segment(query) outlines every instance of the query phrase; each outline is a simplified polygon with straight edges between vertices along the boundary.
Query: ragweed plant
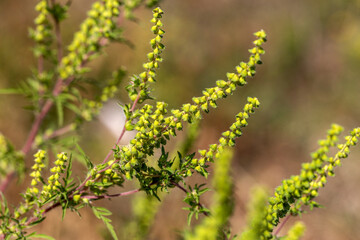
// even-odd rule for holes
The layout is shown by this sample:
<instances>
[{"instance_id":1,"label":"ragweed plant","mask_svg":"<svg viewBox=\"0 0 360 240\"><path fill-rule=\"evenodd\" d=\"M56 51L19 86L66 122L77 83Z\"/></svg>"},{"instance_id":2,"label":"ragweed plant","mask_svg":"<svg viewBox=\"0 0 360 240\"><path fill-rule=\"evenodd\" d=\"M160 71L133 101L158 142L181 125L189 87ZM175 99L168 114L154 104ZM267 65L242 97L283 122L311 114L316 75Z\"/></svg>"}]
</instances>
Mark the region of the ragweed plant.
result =
<instances>
[{"instance_id":1,"label":"ragweed plant","mask_svg":"<svg viewBox=\"0 0 360 240\"><path fill-rule=\"evenodd\" d=\"M96 164L86 155L78 144L63 135L72 133L76 134L83 124L96 118L105 103L116 94L126 73L122 66L115 70L107 83L102 83L100 94L91 99L82 92L85 81L85 73L89 72L88 63L102 54L104 49L113 42L127 43L119 18L134 19L133 10L142 5L151 6L156 5L158 1L126 0L101 0L95 1L69 46L64 47L61 38L61 23L66 17L71 2L64 4L54 1L40 0L34 9L39 13L34 22L35 26L30 32L30 37L35 41L34 54L38 61L38 65L32 76L17 89L6 90L1 93L19 93L29 98L34 115L34 121L22 150L17 150L0 134L0 173L3 178L0 189L3 194L9 183L17 176L30 175L29 185L22 195L22 201L16 206L9 206L5 196L1 196L0 223L0 239L29 239L41 236L31 231L31 227L44 221L48 212L61 207L63 219L68 210L76 211L84 207L91 208L95 216L104 222L114 240L119 238L108 216L112 214L108 209L93 204L98 200L114 198L144 192L146 197L139 196L134 204L136 219L128 226L133 239L145 239L161 198L174 187L184 192L184 201L188 206L188 222L202 214L207 217L193 229L185 231L184 239L226 239L237 238L230 232L229 223L233 204L230 171L232 153L229 149L235 146L236 139L243 134L243 128L249 124L250 117L261 104L256 97L248 97L242 111L236 115L234 123L224 132L217 142L204 149L198 150L197 154L190 151L198 130L198 122L221 100L234 93L237 88L246 85L256 72L256 66L262 63L261 57L265 52L262 46L267 40L266 33L262 30L255 33L254 47L249 50L249 59L240 63L233 72L227 73L225 80L216 81L215 86L204 89L201 96L193 97L191 102L183 104L180 109L169 109L166 102L155 100L152 94L154 84L157 80L157 71L163 61L162 54L165 48L162 41L165 34L162 18L164 13L159 7L154 9L151 30L154 36L150 41L151 49L140 73L132 75L129 82L125 87L130 101L120 106L126 117L124 126L114 146L100 163ZM350 146L355 145L360 134L360 128L354 129L343 144L338 145L340 151L333 157L328 157L329 148L335 146L342 128L337 125L333 125L326 139L321 141L319 150L314 153L312 162L303 164L300 174L284 181L266 206L263 195L253 201L253 209L246 232L240 235L240 239L275 239L278 231L273 231L282 218L299 215L305 206L318 207L314 199L318 194L318 190L325 185L326 179L348 154ZM207 178L212 163L214 163L214 187L213 204L208 208L201 202L201 195L210 190L203 184L188 184L187 179L197 173ZM187 124L187 138L170 154L167 148L168 141L184 129ZM84 176L73 176L72 163L75 159L86 163L87 171ZM299 239L305 229L300 222L291 229L285 239ZM119 145L126 131L135 131L135 137L126 145ZM128 181L134 181L139 187L130 191L116 193ZM29 171L24 168L24 158L33 155L33 163ZM57 152L55 161L51 162L51 152ZM49 113L53 111L57 114L55 118Z\"/></svg>"}]
</instances>

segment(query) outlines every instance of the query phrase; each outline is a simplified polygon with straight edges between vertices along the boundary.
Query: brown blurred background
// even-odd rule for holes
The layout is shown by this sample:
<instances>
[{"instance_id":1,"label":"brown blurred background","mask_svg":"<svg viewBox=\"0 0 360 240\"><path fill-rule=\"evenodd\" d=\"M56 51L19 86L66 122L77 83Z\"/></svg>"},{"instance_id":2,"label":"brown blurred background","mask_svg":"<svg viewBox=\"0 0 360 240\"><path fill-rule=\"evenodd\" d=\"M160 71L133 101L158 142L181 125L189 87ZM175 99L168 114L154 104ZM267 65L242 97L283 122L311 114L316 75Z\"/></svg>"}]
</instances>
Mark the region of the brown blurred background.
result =
<instances>
[{"instance_id":1,"label":"brown blurred background","mask_svg":"<svg viewBox=\"0 0 360 240\"><path fill-rule=\"evenodd\" d=\"M258 67L256 77L250 80L247 86L238 90L234 95L220 102L219 107L206 116L201 126L202 131L196 147L204 148L215 141L232 122L235 114L241 110L247 96L257 96L262 106L252 118L242 137L237 142L233 171L236 205L231 222L234 233L241 231L244 225L247 204L251 188L256 185L264 185L271 191L285 178L298 173L301 163L310 160L309 153L316 149L318 139L323 138L332 122L343 125L347 132L360 124L360 2L353 0L325 0L311 1L221 0L217 1L165 0L160 4L165 13L163 21L166 33L165 40L166 49L154 93L158 99L168 102L171 107L179 107L183 103L191 101L191 97L200 95L203 88L213 86L216 80L225 78L225 73L233 70L239 62L248 58L247 49L252 48L253 32L263 29L268 33L268 41L265 45L264 65ZM336 170L336 175L320 193L319 201L325 208L312 211L301 218L306 224L307 230L304 239L351 240L359 239L360 233L360 150L355 148L342 167ZM13 87L30 76L36 62L31 52L32 42L28 37L28 28L33 25L35 0L22 1L0 0L0 88ZM119 44L109 47L106 54L90 64L94 69L90 76L97 79L106 79L115 68L121 65L127 66L130 75L139 72L149 50L151 10L140 9L135 12L139 23L125 22L125 36L135 44L135 50ZM60 222L60 211L51 212L48 218L37 228L38 232L46 233L60 240L69 239L102 239L104 227L90 212L83 210L81 219L74 213L69 212L64 221ZM0 131L10 139L18 148L22 147L31 124L32 114L21 107L26 106L26 100L18 96L1 95L0 100ZM178 239L179 231L186 227L186 212L180 209L185 206L182 201L183 193L175 189L172 194L164 200L148 239ZM101 160L111 147L116 138L98 121L86 125L81 131L81 144L95 163ZM68 18L62 25L64 42L68 44L93 1L74 0ZM131 218L130 197L97 203L111 209L115 213L112 217L116 229L122 240L122 228ZM13 184L7 194L15 203L19 200L18 192L26 186ZM128 101L123 90L116 98L121 101ZM85 170L79 166L78 172L81 179ZM198 177L199 182L206 181ZM205 204L211 203L205 199Z\"/></svg>"}]
</instances>

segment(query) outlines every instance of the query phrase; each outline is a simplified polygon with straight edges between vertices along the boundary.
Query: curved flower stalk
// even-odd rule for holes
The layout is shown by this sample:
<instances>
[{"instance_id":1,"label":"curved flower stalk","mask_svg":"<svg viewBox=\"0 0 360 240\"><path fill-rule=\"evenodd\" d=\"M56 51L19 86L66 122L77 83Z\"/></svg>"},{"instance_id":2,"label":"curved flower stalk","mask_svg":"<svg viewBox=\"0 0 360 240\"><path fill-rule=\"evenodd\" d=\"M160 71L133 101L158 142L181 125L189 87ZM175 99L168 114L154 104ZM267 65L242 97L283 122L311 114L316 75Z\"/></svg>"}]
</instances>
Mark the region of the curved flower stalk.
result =
<instances>
[{"instance_id":1,"label":"curved flower stalk","mask_svg":"<svg viewBox=\"0 0 360 240\"><path fill-rule=\"evenodd\" d=\"M53 52L51 46L54 40L54 36L53 29L50 18L51 18L51 12L48 10L52 8L49 4L49 1L44 0L40 0L36 5L35 10L39 13L34 22L36 26L34 29L30 29L30 37L35 41L34 54L41 62L45 59L53 58ZM42 62L39 65L39 73L41 73L43 69Z\"/></svg>"},{"instance_id":2,"label":"curved flower stalk","mask_svg":"<svg viewBox=\"0 0 360 240\"><path fill-rule=\"evenodd\" d=\"M319 189L325 186L328 176L334 176L334 168L341 165L341 160L348 157L350 147L355 146L360 136L360 128L353 129L349 135L345 137L345 143L337 145L338 137L343 130L341 126L333 124L327 134L327 138L319 141L320 148L312 154L312 161L308 163L303 163L300 174L293 176L289 179L284 180L281 186L277 187L275 191L275 196L269 199L269 204L266 208L265 215L260 233L262 239L274 239L273 230L279 223L281 218L288 216L297 216L303 212L303 206L309 206L310 209L321 206L316 202L313 199L318 196ZM329 148L337 146L339 150L332 158L328 156ZM280 231L278 229L275 234Z\"/></svg>"}]
</instances>

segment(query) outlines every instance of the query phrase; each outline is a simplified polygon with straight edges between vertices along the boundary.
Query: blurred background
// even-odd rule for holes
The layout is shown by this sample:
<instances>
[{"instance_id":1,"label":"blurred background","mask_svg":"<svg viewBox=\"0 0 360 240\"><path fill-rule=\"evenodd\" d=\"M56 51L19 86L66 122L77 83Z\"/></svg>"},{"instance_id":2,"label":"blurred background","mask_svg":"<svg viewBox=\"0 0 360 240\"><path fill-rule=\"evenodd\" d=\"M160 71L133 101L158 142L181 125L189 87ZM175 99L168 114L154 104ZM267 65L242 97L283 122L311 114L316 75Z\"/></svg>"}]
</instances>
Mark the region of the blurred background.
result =
<instances>
[{"instance_id":1,"label":"blurred background","mask_svg":"<svg viewBox=\"0 0 360 240\"><path fill-rule=\"evenodd\" d=\"M235 183L234 196L236 204L231 224L234 233L241 232L245 222L247 204L252 188L257 185L266 186L271 194L281 180L299 172L301 163L310 160L309 153L317 149L317 140L325 137L331 123L337 123L344 126L346 132L360 125L360 1L350 0L287 1L283 0L221 0L217 1L165 0L160 5L164 12L165 45L164 60L159 71L154 94L158 100L168 102L171 107L178 107L201 94L202 89L213 86L216 80L225 78L226 72L231 72L239 62L248 59L247 49L252 47L253 33L263 28L268 33L268 41L264 46L266 53L263 57L264 64L258 67L256 75L246 87L238 89L235 94L219 102L219 107L206 116L201 125L201 133L194 149L206 147L217 140L233 121L235 114L241 111L248 95L258 97L262 106L252 118L242 137L237 142L232 174ZM336 177L329 179L326 188L321 190L318 200L325 208L312 211L301 218L306 224L307 230L304 239L351 240L360 239L360 150L358 146L336 171ZM0 87L15 87L31 75L31 70L37 67L31 51L32 42L28 37L28 28L33 25L35 0L20 1L0 0ZM123 21L126 36L136 47L132 49L125 45L115 44L106 49L106 54L90 64L93 70L89 76L95 79L107 79L113 70L122 65L126 66L129 76L140 72L150 48L148 43L152 36L150 29L151 10L141 8L135 11L138 22ZM60 240L69 239L103 239L106 228L89 211L83 210L80 218L74 213L69 212L64 221L60 223L61 215L59 210L49 213L48 219L37 227L37 232L46 233ZM17 148L21 149L31 125L32 113L22 108L28 104L21 96L1 95L0 100L0 131L11 140ZM182 201L183 193L176 189L163 200L148 239L178 239L180 230L187 228L185 205ZM100 120L84 125L80 132L80 144L94 162L100 162L114 143L117 133ZM126 225L132 218L130 203L131 196L96 203L107 207L114 212L112 218L120 239L127 239L122 234ZM64 43L68 44L93 1L73 0L68 19L62 24ZM13 183L7 194L15 205L19 199L18 192L27 186ZM120 91L115 100L124 102L128 100L124 91ZM76 172L82 177L86 171L80 164L76 164ZM122 124L119 118L114 117L115 124ZM113 111L117 114L120 109L115 107ZM212 202L204 199L205 206ZM201 178L197 178L197 182L206 182ZM131 189L135 186L124 186Z\"/></svg>"}]
</instances>

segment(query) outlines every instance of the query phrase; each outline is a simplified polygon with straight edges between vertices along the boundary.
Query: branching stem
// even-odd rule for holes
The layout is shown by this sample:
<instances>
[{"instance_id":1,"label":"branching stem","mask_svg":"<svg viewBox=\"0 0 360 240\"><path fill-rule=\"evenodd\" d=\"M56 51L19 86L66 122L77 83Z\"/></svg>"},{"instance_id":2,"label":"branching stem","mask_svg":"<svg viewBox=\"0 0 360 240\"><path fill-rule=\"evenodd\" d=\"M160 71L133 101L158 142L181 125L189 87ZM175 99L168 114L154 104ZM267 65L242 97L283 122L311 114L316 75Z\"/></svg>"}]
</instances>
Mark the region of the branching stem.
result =
<instances>
[{"instance_id":1,"label":"branching stem","mask_svg":"<svg viewBox=\"0 0 360 240\"><path fill-rule=\"evenodd\" d=\"M189 193L186 189L177 183L172 181L171 183L180 189L187 194ZM200 208L204 208L204 207L199 201L198 205ZM203 213L205 216L209 216L211 215L207 212L203 212Z\"/></svg>"}]
</instances>

